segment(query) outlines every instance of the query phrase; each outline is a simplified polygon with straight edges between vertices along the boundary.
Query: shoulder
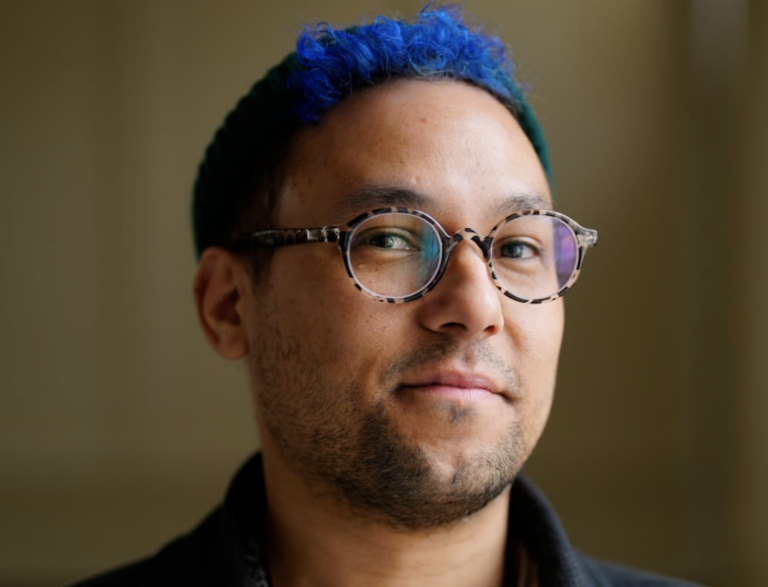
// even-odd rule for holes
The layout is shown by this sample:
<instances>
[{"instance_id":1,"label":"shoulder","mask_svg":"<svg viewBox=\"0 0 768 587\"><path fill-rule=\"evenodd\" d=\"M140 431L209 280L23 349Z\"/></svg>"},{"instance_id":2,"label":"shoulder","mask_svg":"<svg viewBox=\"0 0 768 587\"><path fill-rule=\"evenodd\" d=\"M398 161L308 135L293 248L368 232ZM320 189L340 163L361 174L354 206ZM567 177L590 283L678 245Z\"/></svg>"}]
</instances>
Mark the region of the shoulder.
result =
<instances>
[{"instance_id":1,"label":"shoulder","mask_svg":"<svg viewBox=\"0 0 768 587\"><path fill-rule=\"evenodd\" d=\"M586 556L581 556L583 564L586 571L598 585L608 587L702 587L693 583L656 574L630 568Z\"/></svg>"},{"instance_id":2,"label":"shoulder","mask_svg":"<svg viewBox=\"0 0 768 587\"><path fill-rule=\"evenodd\" d=\"M216 547L214 536L215 528L218 522L219 514L218 509L207 518L193 531L172 541L154 555L99 575L74 585L71 587L157 587L180 584L189 587L200 587L217 584L212 579L215 562Z\"/></svg>"},{"instance_id":3,"label":"shoulder","mask_svg":"<svg viewBox=\"0 0 768 587\"><path fill-rule=\"evenodd\" d=\"M230 485L223 504L214 510L206 519L190 532L167 545L155 555L77 584L71 587L165 587L179 585L186 587L228 587L243 584L243 577L255 577L265 572L261 561L261 538L267 527L263 471L260 456L256 455L241 468Z\"/></svg>"},{"instance_id":4,"label":"shoulder","mask_svg":"<svg viewBox=\"0 0 768 587\"><path fill-rule=\"evenodd\" d=\"M538 564L539 576L542 585L577 585L581 587L698 587L692 583L632 569L586 556L572 546L553 508L544 495L529 478L519 475L512 487L510 499L510 528L514 528L517 534Z\"/></svg>"}]
</instances>

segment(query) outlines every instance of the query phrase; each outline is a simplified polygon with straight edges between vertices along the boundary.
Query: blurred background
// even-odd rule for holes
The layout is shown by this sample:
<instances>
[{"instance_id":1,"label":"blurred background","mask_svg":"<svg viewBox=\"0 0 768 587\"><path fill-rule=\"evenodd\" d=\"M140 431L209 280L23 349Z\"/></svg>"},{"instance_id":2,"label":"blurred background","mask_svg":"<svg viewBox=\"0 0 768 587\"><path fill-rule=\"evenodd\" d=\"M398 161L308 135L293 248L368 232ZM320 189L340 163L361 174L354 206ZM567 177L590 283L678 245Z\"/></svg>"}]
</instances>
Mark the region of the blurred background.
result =
<instances>
[{"instance_id":1,"label":"blurred background","mask_svg":"<svg viewBox=\"0 0 768 587\"><path fill-rule=\"evenodd\" d=\"M0 547L0 586L29 587L58 586L148 553L195 525L221 498L234 471L257 446L243 366L222 361L208 348L197 324L190 291L195 266L189 224L189 199L197 163L224 115L266 69L290 51L300 24L320 19L343 25L391 11L414 15L423 1L256 0L2 1L0 5L0 149ZM566 300L568 318L555 407L548 429L528 468L556 506L574 543L588 553L721 587L768 586L768 368L768 309L766 305L768 180L768 3L758 0L467 0L467 11L510 44L552 145L557 209L600 231L600 246L587 257L583 279Z\"/></svg>"}]
</instances>

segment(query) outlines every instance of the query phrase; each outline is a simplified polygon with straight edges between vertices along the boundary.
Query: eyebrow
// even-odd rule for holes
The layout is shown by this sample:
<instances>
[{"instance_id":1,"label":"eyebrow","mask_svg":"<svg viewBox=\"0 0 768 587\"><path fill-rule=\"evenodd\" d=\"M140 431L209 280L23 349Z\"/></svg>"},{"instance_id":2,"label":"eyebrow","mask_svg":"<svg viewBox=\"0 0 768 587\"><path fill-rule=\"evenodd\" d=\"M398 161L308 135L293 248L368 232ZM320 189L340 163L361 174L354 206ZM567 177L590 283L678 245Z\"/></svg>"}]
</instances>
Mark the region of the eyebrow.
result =
<instances>
[{"instance_id":1,"label":"eyebrow","mask_svg":"<svg viewBox=\"0 0 768 587\"><path fill-rule=\"evenodd\" d=\"M534 191L522 191L518 192L514 192L499 203L495 211L495 216L501 217L510 215L524 210L535 209L551 210L552 206L551 201L542 194Z\"/></svg>"},{"instance_id":2,"label":"eyebrow","mask_svg":"<svg viewBox=\"0 0 768 587\"><path fill-rule=\"evenodd\" d=\"M440 206L433 198L411 189L395 186L373 185L367 185L345 196L339 204L334 207L333 212L342 218L354 215L364 211L378 208L395 206L422 210L426 208L440 210Z\"/></svg>"},{"instance_id":3,"label":"eyebrow","mask_svg":"<svg viewBox=\"0 0 768 587\"><path fill-rule=\"evenodd\" d=\"M398 186L374 185L368 185L346 195L333 209L333 213L340 218L344 218L358 214L364 211L384 207L402 207L421 210L439 216L445 209L442 202L431 196L411 189ZM501 218L528 209L551 209L551 203L544 195L534 191L514 191L509 195L503 198L493 211L493 217Z\"/></svg>"}]
</instances>

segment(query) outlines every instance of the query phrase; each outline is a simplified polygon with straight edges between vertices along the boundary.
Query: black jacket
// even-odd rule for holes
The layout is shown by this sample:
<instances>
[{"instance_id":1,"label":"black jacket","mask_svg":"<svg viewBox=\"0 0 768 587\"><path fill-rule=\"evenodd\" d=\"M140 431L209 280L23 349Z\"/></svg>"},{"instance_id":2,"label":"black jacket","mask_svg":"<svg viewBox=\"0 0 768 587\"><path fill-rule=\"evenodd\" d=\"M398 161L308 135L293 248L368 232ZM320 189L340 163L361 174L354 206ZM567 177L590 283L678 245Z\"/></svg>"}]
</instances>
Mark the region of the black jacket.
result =
<instances>
[{"instance_id":1,"label":"black jacket","mask_svg":"<svg viewBox=\"0 0 768 587\"><path fill-rule=\"evenodd\" d=\"M268 538L266 531L266 502L261 455L256 455L243 466L230 486L224 504L215 510L192 532L173 541L154 556L79 584L73 587L167 587L173 586L194 587L270 587L264 554ZM631 570L584 556L571 546L553 510L541 492L523 475L519 475L513 485L511 493L510 524L538 564L539 587L696 587L689 583Z\"/></svg>"}]
</instances>

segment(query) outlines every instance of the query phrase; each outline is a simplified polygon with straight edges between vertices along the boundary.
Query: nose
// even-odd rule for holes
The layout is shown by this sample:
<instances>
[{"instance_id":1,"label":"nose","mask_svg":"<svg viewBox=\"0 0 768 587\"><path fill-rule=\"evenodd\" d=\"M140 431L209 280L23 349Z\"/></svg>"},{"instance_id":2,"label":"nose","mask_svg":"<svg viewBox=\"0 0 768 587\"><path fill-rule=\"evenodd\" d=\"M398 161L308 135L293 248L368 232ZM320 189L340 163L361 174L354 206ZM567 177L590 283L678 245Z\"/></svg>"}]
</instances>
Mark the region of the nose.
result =
<instances>
[{"instance_id":1,"label":"nose","mask_svg":"<svg viewBox=\"0 0 768 587\"><path fill-rule=\"evenodd\" d=\"M482 252L470 239L465 239L457 245L452 252L445 271L436 287L423 298L420 318L423 325L429 330L461 337L488 336L501 332L504 328L503 297L492 280Z\"/></svg>"}]
</instances>

